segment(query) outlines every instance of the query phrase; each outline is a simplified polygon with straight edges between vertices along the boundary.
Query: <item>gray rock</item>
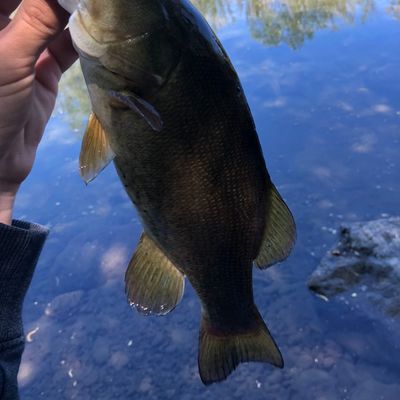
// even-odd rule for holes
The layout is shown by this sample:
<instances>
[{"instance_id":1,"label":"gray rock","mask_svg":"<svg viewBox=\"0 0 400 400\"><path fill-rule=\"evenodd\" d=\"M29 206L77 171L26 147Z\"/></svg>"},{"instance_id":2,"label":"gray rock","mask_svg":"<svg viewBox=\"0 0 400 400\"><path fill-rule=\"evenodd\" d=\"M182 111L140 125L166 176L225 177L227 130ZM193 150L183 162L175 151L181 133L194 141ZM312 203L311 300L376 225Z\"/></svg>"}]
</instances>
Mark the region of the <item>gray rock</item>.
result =
<instances>
[{"instance_id":1,"label":"gray rock","mask_svg":"<svg viewBox=\"0 0 400 400\"><path fill-rule=\"evenodd\" d=\"M45 310L45 315L59 319L64 319L72 315L75 309L79 307L83 294L83 290L78 290L69 292L59 295L52 300L47 306Z\"/></svg>"},{"instance_id":2,"label":"gray rock","mask_svg":"<svg viewBox=\"0 0 400 400\"><path fill-rule=\"evenodd\" d=\"M337 393L337 389L335 386L335 378L327 372L320 370L316 368L312 368L301 371L293 378L292 388L293 387L297 395L292 397L297 398L305 398L304 395L310 392L310 388L312 388L313 395L309 398L325 400L332 400L338 398Z\"/></svg>"},{"instance_id":3,"label":"gray rock","mask_svg":"<svg viewBox=\"0 0 400 400\"><path fill-rule=\"evenodd\" d=\"M353 297L357 296L357 291L374 304L388 316L393 317L400 317L400 217L363 222L342 224L339 232L340 236L339 243L325 255L317 269L311 275L308 282L309 288L319 294L328 298L342 292L353 290Z\"/></svg>"},{"instance_id":4,"label":"gray rock","mask_svg":"<svg viewBox=\"0 0 400 400\"><path fill-rule=\"evenodd\" d=\"M400 395L400 385L394 384L386 384L372 380L369 380L357 385L351 396L351 400L357 400L361 399L366 400L392 400L399 399Z\"/></svg>"},{"instance_id":5,"label":"gray rock","mask_svg":"<svg viewBox=\"0 0 400 400\"><path fill-rule=\"evenodd\" d=\"M109 358L110 354L110 351L108 342L105 338L99 337L93 342L92 352L93 358L96 363L100 365L104 364Z\"/></svg>"}]
</instances>

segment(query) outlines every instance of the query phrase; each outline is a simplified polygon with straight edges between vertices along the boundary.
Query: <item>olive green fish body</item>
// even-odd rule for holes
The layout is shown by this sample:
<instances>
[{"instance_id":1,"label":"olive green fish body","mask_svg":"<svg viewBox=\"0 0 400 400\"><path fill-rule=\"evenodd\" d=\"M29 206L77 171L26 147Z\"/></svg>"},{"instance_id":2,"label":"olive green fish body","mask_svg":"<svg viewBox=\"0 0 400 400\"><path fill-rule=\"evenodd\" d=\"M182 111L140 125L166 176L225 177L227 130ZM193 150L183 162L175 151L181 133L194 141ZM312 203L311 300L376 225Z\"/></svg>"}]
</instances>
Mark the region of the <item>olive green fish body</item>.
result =
<instances>
[{"instance_id":1,"label":"olive green fish body","mask_svg":"<svg viewBox=\"0 0 400 400\"><path fill-rule=\"evenodd\" d=\"M150 31L147 40L154 43L164 34L170 37L170 46L176 49L177 63L172 60L168 78L162 87L153 87L148 95L145 89L141 95L152 103L162 117L164 125L162 132L156 134L140 117L126 110L114 109L109 105L109 96L102 91L98 96L92 92L94 110L108 133L116 156L114 161L126 190L138 209L147 232L190 280L198 292L207 311L217 319L231 315L230 327L241 323L237 316L252 303L251 274L252 263L260 247L264 227L267 187L270 183L254 126L240 83L231 65L206 24L201 22L210 34L210 39L202 35L205 30L192 32L191 40L181 35L185 25L175 30L175 38L168 32L157 31L154 38ZM135 91L140 90L140 82L132 82ZM176 15L169 23L176 26ZM100 77L94 76L92 80L97 81ZM214 307L219 311L208 311Z\"/></svg>"},{"instance_id":2,"label":"olive green fish body","mask_svg":"<svg viewBox=\"0 0 400 400\"><path fill-rule=\"evenodd\" d=\"M201 15L187 1L131 0L130 5L138 4L141 17L139 25L133 9L125 11L131 24L123 22L128 28L113 36L120 38L104 45L92 44L80 23L71 24L72 35L81 56L81 65L88 86L94 113L109 142L120 179L141 217L145 233L127 271L128 295L132 294L136 306L143 311L168 311L176 305L183 293L183 275L187 276L200 298L203 308L203 318L200 333L199 367L203 382L210 383L224 379L241 361L265 361L282 367L281 355L253 303L252 268L254 259L261 266L267 266L286 257L294 241L294 224L290 214L271 182L265 164L252 117L239 80L223 48ZM101 24L94 24L91 34L97 33ZM83 11L75 19L86 15ZM272 232L277 238L270 238Z\"/></svg>"}]
</instances>

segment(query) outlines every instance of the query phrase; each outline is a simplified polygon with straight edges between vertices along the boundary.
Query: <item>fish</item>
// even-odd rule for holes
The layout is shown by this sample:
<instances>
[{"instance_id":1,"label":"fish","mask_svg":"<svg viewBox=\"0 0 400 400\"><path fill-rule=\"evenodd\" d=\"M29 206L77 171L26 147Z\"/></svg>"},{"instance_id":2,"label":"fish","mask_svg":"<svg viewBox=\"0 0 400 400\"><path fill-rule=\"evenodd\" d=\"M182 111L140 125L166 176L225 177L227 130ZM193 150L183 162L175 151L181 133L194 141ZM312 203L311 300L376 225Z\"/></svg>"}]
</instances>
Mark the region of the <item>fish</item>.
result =
<instances>
[{"instance_id":1,"label":"fish","mask_svg":"<svg viewBox=\"0 0 400 400\"><path fill-rule=\"evenodd\" d=\"M254 302L252 279L253 266L264 269L287 258L295 243L296 233L294 218L271 179L266 166L253 118L238 76L227 54L216 35L198 10L186 0L59 0L71 14L69 27L74 45L79 54L81 66L91 101L92 111L82 142L80 157L80 172L85 182L90 182L112 161L128 195L138 212L144 230L126 271L125 282L128 301L140 312L146 315L165 315L174 309L182 299L186 278L191 283L201 303L198 361L199 375L205 385L225 380L240 363L253 361L268 363L283 368L283 357Z\"/></svg>"}]
</instances>

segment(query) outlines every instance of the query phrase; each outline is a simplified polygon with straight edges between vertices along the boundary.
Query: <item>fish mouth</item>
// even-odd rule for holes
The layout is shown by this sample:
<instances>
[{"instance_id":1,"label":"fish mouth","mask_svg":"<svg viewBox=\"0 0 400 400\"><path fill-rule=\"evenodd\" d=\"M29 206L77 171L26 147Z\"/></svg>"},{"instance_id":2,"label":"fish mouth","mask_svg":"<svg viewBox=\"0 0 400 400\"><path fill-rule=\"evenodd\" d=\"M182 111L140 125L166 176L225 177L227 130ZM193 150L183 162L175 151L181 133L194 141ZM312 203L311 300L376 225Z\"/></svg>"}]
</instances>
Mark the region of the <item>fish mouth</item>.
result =
<instances>
[{"instance_id":1,"label":"fish mouth","mask_svg":"<svg viewBox=\"0 0 400 400\"><path fill-rule=\"evenodd\" d=\"M99 40L91 33L90 26L91 18L87 11L80 4L76 10L72 14L69 21L69 27L73 43L78 53L91 58L100 58L106 51L106 43L103 43ZM89 22L85 22L86 19Z\"/></svg>"}]
</instances>

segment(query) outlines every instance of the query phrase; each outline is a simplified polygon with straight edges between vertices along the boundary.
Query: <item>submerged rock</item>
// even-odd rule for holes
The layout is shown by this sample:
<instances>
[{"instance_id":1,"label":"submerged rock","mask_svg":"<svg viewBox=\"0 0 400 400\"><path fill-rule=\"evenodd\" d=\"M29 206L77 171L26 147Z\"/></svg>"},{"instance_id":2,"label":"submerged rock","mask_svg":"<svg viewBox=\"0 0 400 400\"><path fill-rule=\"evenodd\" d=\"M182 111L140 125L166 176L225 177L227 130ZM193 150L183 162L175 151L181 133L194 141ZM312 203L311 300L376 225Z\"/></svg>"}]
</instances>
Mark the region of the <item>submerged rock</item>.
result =
<instances>
[{"instance_id":1,"label":"submerged rock","mask_svg":"<svg viewBox=\"0 0 400 400\"><path fill-rule=\"evenodd\" d=\"M339 230L340 238L339 243L325 255L320 264L310 277L308 283L309 288L318 294L328 298L345 291L353 290L353 298L356 294L354 287L358 287L365 296L369 300L390 317L400 317L400 217L361 222L343 224Z\"/></svg>"}]
</instances>

